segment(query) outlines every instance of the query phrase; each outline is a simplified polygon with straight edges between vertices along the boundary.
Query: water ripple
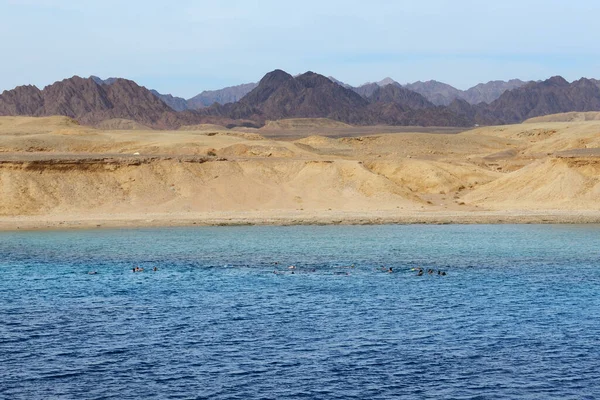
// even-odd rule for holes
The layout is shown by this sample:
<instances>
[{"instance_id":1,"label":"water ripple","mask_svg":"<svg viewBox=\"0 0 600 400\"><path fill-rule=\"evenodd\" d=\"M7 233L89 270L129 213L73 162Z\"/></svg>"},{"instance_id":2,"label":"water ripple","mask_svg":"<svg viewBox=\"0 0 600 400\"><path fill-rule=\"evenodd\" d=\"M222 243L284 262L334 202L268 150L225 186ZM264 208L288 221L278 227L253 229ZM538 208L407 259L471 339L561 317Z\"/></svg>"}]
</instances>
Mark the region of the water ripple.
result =
<instances>
[{"instance_id":1,"label":"water ripple","mask_svg":"<svg viewBox=\"0 0 600 400\"><path fill-rule=\"evenodd\" d=\"M216 228L112 231L0 233L0 398L190 399L387 399L391 398L514 399L600 399L600 321L599 226L449 226L277 227ZM446 270L448 276L415 276L416 267ZM146 268L144 273L131 272L136 264ZM394 274L382 272L381 265L394 268Z\"/></svg>"}]
</instances>

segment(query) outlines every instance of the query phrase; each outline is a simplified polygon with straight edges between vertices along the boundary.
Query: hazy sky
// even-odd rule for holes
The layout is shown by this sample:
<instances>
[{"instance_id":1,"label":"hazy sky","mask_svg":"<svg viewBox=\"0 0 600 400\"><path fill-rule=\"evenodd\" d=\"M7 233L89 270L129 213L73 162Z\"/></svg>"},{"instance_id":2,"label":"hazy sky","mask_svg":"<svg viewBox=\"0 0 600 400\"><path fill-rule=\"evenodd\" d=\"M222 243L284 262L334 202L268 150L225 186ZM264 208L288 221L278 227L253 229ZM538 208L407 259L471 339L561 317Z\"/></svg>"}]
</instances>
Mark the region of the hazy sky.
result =
<instances>
[{"instance_id":1,"label":"hazy sky","mask_svg":"<svg viewBox=\"0 0 600 400\"><path fill-rule=\"evenodd\" d=\"M204 90L259 80L267 72L279 68L295 74L311 70L355 85L389 76L402 83L434 79L465 89L477 83L497 79L542 79L559 74L570 80L586 77L600 78L600 23L600 2L596 0L507 0L491 2L484 0L305 0L301 1L263 0L192 1L188 0L0 0L0 91L22 84L34 84L40 87L73 75L130 78L146 87L188 98Z\"/></svg>"}]
</instances>

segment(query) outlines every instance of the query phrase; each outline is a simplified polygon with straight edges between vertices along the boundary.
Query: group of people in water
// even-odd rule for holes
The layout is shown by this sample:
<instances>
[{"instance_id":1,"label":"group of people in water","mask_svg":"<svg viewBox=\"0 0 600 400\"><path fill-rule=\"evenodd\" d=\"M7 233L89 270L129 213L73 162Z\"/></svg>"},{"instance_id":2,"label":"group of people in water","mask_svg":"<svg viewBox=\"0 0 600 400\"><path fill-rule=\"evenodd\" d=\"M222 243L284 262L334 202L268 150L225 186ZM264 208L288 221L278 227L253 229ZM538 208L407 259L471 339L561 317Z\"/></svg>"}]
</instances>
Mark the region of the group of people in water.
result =
<instances>
[{"instance_id":1,"label":"group of people in water","mask_svg":"<svg viewBox=\"0 0 600 400\"><path fill-rule=\"evenodd\" d=\"M411 268L411 271L416 272L416 276L422 276L426 274L429 275L445 276L448 274L444 271L440 270L435 270L430 268L426 270L421 267ZM295 274L297 269L296 265L290 265L287 269L288 271L273 270L273 274L279 275L288 274ZM382 266L379 270L386 273L396 273L392 267L388 267ZM133 273L144 272L144 268L137 266L131 269ZM315 273L317 269L313 268L303 269L301 273ZM350 275L350 273L345 271L338 271L334 271L334 275ZM354 264L349 266L339 266L334 268L341 269L353 269L355 268ZM92 275L98 274L98 271L89 271L87 274ZM152 269L155 273L158 269L155 265ZM278 262L275 262L275 266L279 264Z\"/></svg>"},{"instance_id":2,"label":"group of people in water","mask_svg":"<svg viewBox=\"0 0 600 400\"><path fill-rule=\"evenodd\" d=\"M426 271L421 267L417 268L412 268L411 271L416 271L418 276L423 276L426 272L428 276L429 275L445 276L448 274L444 271L440 270L428 269ZM288 271L273 270L273 274L279 275L290 274L294 274L297 269L296 265L291 265L287 268ZM379 270L386 273L395 273L393 267L388 267L382 266ZM350 273L345 271L334 271L334 275L350 275ZM349 266L340 266L334 268L341 269L353 269L355 268L354 264ZM301 271L304 273L312 273L316 272L316 268L311 268ZM276 265L280 264L277 261L275 264Z\"/></svg>"},{"instance_id":3,"label":"group of people in water","mask_svg":"<svg viewBox=\"0 0 600 400\"><path fill-rule=\"evenodd\" d=\"M292 265L291 264L288 268L290 274L295 274L296 266ZM273 273L278 275L281 274L285 274L285 272L281 271L279 271L275 269L273 272ZM313 268L305 271L305 272L310 273L316 272L316 270L317 269ZM279 263L275 263L276 265Z\"/></svg>"},{"instance_id":4,"label":"group of people in water","mask_svg":"<svg viewBox=\"0 0 600 400\"><path fill-rule=\"evenodd\" d=\"M416 276L430 275L445 276L448 274L444 271L440 270L435 270L430 268L426 270L421 267L411 268L411 271L416 272ZM296 265L291 265L287 267L288 271L273 270L273 274L279 275L290 274L295 274L297 269ZM379 270L386 273L395 273L392 267L388 267L382 266ZM131 269L133 273L144 272L144 268L137 266ZM315 268L303 269L301 273L315 273L316 269ZM339 271L334 271L334 275L350 275L350 273L345 271L341 271L337 270ZM354 264L349 266L340 266L334 268L341 269L353 269L355 268ZM89 271L88 274L91 275L95 275L99 273L96 271ZM155 273L158 269L155 265L152 269ZM276 265L280 264L277 261L275 264Z\"/></svg>"},{"instance_id":5,"label":"group of people in water","mask_svg":"<svg viewBox=\"0 0 600 400\"><path fill-rule=\"evenodd\" d=\"M144 268L140 268L139 266L134 267L136 268L132 268L132 270L134 273L139 272L144 272ZM153 267L152 271L158 271L158 269L155 265L155 267Z\"/></svg>"},{"instance_id":6,"label":"group of people in water","mask_svg":"<svg viewBox=\"0 0 600 400\"><path fill-rule=\"evenodd\" d=\"M437 274L435 269L427 269L427 274L430 275L446 276L447 274L446 272L441 270L437 270ZM425 270L423 268L419 267L417 268L413 268L412 271L417 271L417 276L422 276L425 274Z\"/></svg>"}]
</instances>

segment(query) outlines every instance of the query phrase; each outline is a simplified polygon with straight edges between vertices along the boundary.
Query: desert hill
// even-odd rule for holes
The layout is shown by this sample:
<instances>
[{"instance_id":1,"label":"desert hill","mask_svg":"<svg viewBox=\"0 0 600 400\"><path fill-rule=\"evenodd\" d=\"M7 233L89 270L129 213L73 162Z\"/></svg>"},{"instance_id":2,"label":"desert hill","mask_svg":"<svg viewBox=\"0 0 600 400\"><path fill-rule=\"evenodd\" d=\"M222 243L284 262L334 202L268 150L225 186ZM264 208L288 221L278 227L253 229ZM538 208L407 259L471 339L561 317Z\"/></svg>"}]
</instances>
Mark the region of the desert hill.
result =
<instances>
[{"instance_id":1,"label":"desert hill","mask_svg":"<svg viewBox=\"0 0 600 400\"><path fill-rule=\"evenodd\" d=\"M600 121L527 123L519 125L484 127L459 133L384 133L365 136L345 136L341 133L355 128L324 120L292 120L276 126L280 130L290 129L296 132L322 124L336 132L335 137L310 136L297 140L276 140L253 133L205 125L178 131L93 129L66 117L0 117L0 226L58 226L61 221L71 226L96 224L195 223L274 223L407 222L588 221L600 220Z\"/></svg>"}]
</instances>

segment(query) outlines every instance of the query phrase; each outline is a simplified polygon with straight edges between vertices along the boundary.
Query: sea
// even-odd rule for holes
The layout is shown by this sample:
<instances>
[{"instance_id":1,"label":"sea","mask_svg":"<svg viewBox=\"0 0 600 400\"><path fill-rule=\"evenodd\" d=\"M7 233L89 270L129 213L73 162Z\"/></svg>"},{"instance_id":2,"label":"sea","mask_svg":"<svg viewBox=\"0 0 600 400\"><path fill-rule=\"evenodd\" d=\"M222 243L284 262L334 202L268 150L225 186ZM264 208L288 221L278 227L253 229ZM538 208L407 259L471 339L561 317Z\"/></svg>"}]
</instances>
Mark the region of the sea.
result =
<instances>
[{"instance_id":1,"label":"sea","mask_svg":"<svg viewBox=\"0 0 600 400\"><path fill-rule=\"evenodd\" d=\"M378 226L265 226L8 232L0 233L0 399L600 399L600 225L382 225Z\"/></svg>"}]
</instances>

